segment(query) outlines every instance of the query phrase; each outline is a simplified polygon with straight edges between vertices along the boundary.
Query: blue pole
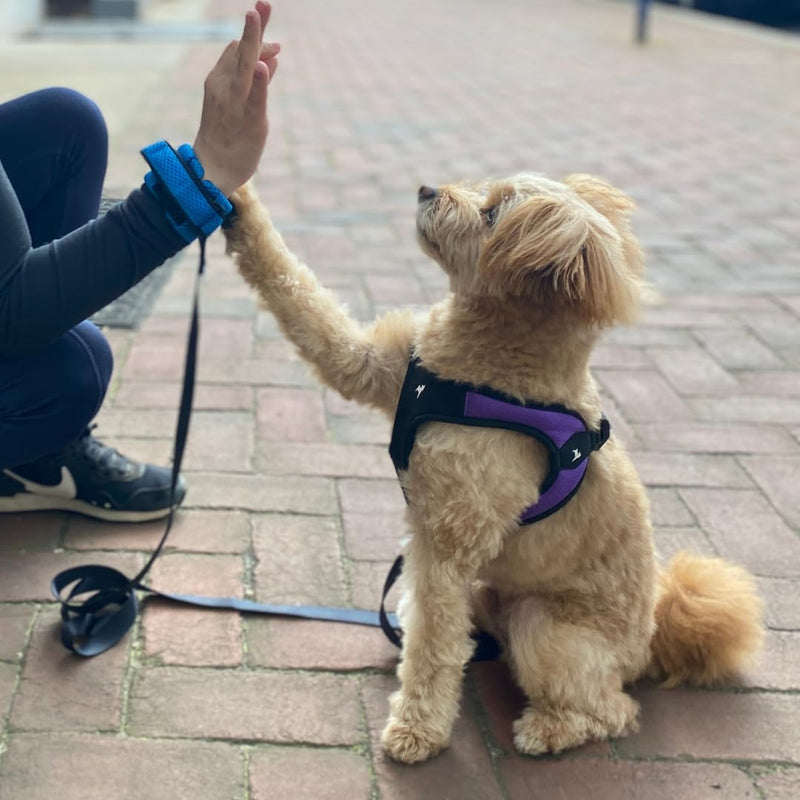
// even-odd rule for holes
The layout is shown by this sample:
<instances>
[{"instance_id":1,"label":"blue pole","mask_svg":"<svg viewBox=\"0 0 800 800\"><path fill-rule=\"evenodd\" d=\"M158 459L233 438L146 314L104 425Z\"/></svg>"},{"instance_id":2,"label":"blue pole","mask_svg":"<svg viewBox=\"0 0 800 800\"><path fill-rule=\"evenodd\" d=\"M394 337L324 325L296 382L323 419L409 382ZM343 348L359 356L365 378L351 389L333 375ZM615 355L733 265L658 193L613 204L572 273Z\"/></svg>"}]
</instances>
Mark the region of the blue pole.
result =
<instances>
[{"instance_id":1,"label":"blue pole","mask_svg":"<svg viewBox=\"0 0 800 800\"><path fill-rule=\"evenodd\" d=\"M648 35L648 23L651 0L637 0L637 18L636 41L640 44L646 43Z\"/></svg>"}]
</instances>

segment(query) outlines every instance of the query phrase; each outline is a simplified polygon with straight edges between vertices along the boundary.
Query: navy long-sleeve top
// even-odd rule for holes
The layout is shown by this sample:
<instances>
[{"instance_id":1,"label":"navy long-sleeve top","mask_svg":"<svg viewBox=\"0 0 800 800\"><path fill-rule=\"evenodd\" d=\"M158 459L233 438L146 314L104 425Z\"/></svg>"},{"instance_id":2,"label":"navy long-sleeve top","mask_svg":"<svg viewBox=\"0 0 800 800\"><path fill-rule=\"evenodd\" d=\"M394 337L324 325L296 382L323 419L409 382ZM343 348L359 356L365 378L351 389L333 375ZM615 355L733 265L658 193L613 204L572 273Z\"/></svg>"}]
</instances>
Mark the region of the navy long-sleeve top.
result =
<instances>
[{"instance_id":1,"label":"navy long-sleeve top","mask_svg":"<svg viewBox=\"0 0 800 800\"><path fill-rule=\"evenodd\" d=\"M128 198L108 211L104 216L49 244L33 248L23 211L0 161L0 358L18 357L34 351L54 340L116 298L185 246L185 242L171 226L157 200L144 188L133 191Z\"/></svg>"}]
</instances>

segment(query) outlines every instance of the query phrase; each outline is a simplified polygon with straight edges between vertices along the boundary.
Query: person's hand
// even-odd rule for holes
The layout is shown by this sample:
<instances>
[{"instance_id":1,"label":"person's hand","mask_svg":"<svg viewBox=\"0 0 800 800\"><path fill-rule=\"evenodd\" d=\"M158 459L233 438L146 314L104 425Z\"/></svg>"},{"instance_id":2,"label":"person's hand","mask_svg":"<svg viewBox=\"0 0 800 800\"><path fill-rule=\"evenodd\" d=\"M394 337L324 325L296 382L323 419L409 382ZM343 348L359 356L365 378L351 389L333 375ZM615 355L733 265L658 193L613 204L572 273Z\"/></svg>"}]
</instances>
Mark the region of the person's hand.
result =
<instances>
[{"instance_id":1,"label":"person's hand","mask_svg":"<svg viewBox=\"0 0 800 800\"><path fill-rule=\"evenodd\" d=\"M205 177L212 182L227 196L248 181L254 174L264 148L268 131L267 108L268 85L277 67L277 56L281 46L276 43L262 44L263 33L271 12L269 3L258 1L255 10L247 11L242 39L229 44L206 79L201 122L194 146L195 152L205 170Z\"/></svg>"}]
</instances>

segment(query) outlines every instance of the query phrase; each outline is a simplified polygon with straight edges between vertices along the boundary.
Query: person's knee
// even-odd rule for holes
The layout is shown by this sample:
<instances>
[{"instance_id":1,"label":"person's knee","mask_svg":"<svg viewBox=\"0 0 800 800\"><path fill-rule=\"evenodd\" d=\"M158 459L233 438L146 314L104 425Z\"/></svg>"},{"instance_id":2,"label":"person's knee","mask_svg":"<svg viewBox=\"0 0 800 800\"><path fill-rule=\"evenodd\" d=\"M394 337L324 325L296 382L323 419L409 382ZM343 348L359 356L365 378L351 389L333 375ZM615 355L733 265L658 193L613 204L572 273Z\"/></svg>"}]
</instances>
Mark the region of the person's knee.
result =
<instances>
[{"instance_id":1,"label":"person's knee","mask_svg":"<svg viewBox=\"0 0 800 800\"><path fill-rule=\"evenodd\" d=\"M109 343L96 326L89 322L84 322L74 328L65 335L65 339L68 355L64 360L58 377L63 383L63 393L62 402L73 409L76 419L83 420L75 434L96 415L104 399L113 369L113 356Z\"/></svg>"},{"instance_id":2,"label":"person's knee","mask_svg":"<svg viewBox=\"0 0 800 800\"><path fill-rule=\"evenodd\" d=\"M75 90L64 87L54 87L43 91L47 93L46 100L47 104L57 115L61 125L67 127L71 127L81 131L82 135L91 136L103 143L107 142L107 126L101 110L95 102L85 95Z\"/></svg>"}]
</instances>

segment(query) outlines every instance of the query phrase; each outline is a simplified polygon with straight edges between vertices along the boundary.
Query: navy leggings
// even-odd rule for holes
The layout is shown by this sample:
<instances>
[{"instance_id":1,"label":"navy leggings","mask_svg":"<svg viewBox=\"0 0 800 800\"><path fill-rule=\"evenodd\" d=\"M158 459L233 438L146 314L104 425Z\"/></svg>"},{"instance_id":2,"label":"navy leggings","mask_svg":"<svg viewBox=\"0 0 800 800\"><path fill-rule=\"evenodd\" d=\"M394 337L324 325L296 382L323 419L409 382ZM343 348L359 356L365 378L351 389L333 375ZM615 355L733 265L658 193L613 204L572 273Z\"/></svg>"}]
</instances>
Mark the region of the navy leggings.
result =
<instances>
[{"instance_id":1,"label":"navy leggings","mask_svg":"<svg viewBox=\"0 0 800 800\"><path fill-rule=\"evenodd\" d=\"M106 126L98 107L91 101L71 89L46 89L0 104L0 158L24 212L34 247L50 242L85 224L97 215L106 168L108 143ZM87 320L32 354L17 358L0 358L0 468L15 467L54 451L77 438L100 408L114 367L111 349L99 329Z\"/></svg>"}]
</instances>

